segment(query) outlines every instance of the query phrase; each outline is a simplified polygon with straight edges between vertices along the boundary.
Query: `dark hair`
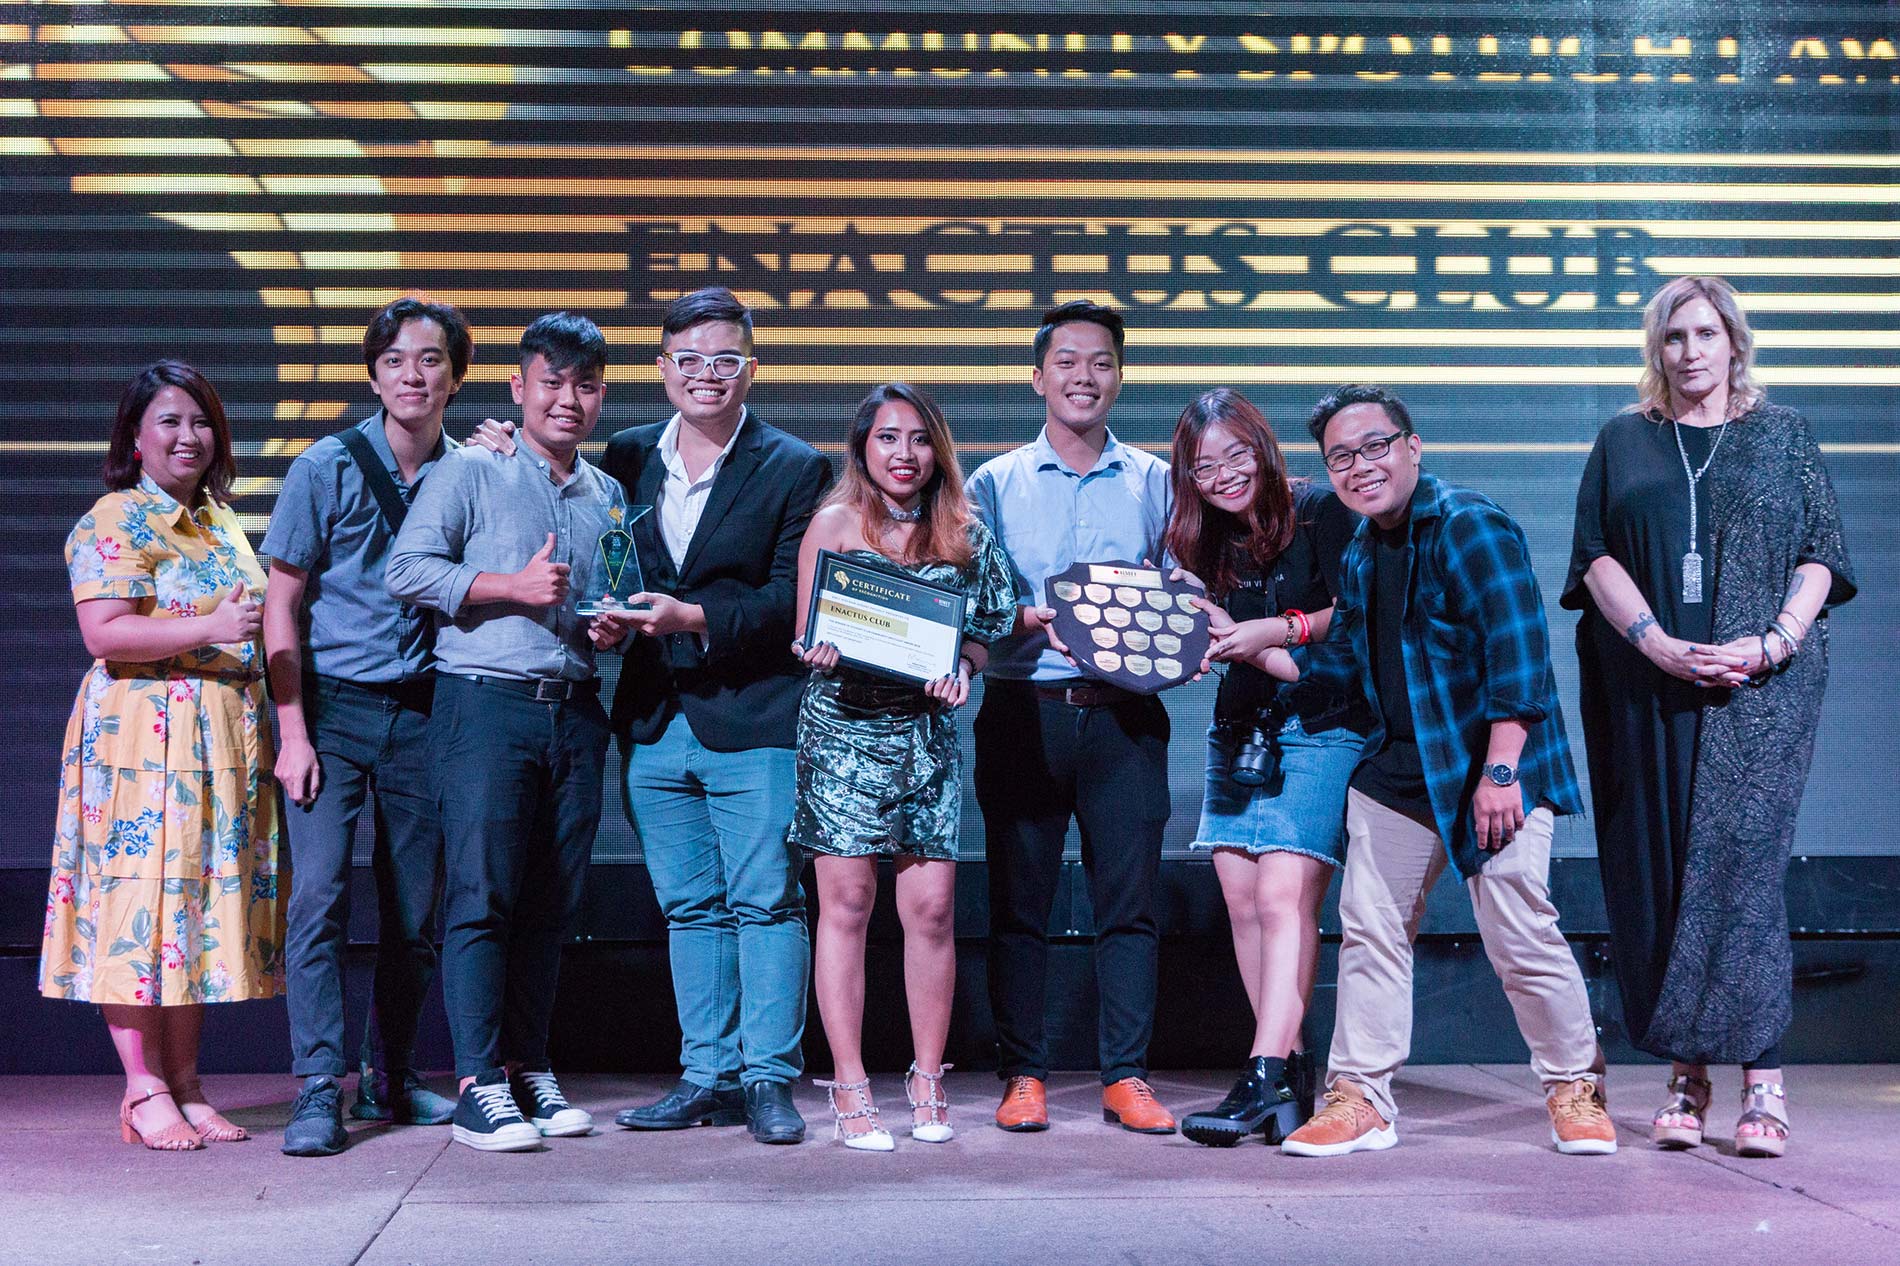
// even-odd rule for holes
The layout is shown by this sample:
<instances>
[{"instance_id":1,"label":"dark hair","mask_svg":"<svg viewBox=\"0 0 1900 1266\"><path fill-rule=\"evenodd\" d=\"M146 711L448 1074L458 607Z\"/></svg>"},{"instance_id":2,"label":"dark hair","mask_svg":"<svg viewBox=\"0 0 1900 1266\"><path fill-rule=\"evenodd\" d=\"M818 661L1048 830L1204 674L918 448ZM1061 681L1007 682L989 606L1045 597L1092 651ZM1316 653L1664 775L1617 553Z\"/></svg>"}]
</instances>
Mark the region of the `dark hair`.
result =
<instances>
[{"instance_id":1,"label":"dark hair","mask_svg":"<svg viewBox=\"0 0 1900 1266\"><path fill-rule=\"evenodd\" d=\"M1069 302L1047 310L1043 315L1043 323L1037 332L1033 345L1033 365L1040 369L1055 331L1061 325L1078 321L1094 323L1107 329L1112 336L1118 368L1123 364L1125 341L1124 323L1120 314L1115 309L1084 299Z\"/></svg>"},{"instance_id":2,"label":"dark hair","mask_svg":"<svg viewBox=\"0 0 1900 1266\"><path fill-rule=\"evenodd\" d=\"M597 373L604 370L609 356L605 337L594 322L579 314L560 311L540 316L528 326L519 341L520 361L523 368L539 354L551 368L561 371L576 370L585 373Z\"/></svg>"},{"instance_id":3,"label":"dark hair","mask_svg":"<svg viewBox=\"0 0 1900 1266\"><path fill-rule=\"evenodd\" d=\"M226 414L216 390L197 370L178 360L160 360L140 371L122 392L102 472L106 488L119 492L136 486L144 474L141 460L137 453L137 436L144 414L156 395L166 386L175 386L186 392L203 411L213 430L214 449L211 461L201 479L198 491L217 502L228 502L237 472Z\"/></svg>"},{"instance_id":4,"label":"dark hair","mask_svg":"<svg viewBox=\"0 0 1900 1266\"><path fill-rule=\"evenodd\" d=\"M865 452L878 413L887 403L900 402L910 406L924 423L936 466L930 483L922 490L919 506L924 512L899 563L945 562L962 569L968 566L975 553L969 536L972 512L964 490L963 476L948 423L937 404L922 390L901 381L875 386L859 404L848 432L845 471L826 499L826 504L843 504L856 510L867 529L890 523L889 509L869 473ZM883 532L865 530L865 538L877 541Z\"/></svg>"},{"instance_id":5,"label":"dark hair","mask_svg":"<svg viewBox=\"0 0 1900 1266\"><path fill-rule=\"evenodd\" d=\"M1257 407L1233 389L1221 388L1204 393L1182 411L1172 440L1171 475L1174 484L1172 516L1164 538L1165 548L1190 571L1207 582L1211 595L1226 595L1239 584L1237 554L1244 549L1262 572L1271 567L1292 541L1295 529L1295 503L1280 447L1270 424ZM1250 449L1255 462L1253 502L1238 515L1208 505L1190 474L1205 430L1216 424L1224 425Z\"/></svg>"},{"instance_id":6,"label":"dark hair","mask_svg":"<svg viewBox=\"0 0 1900 1266\"><path fill-rule=\"evenodd\" d=\"M1403 434L1414 434L1415 430L1409 411L1397 395L1384 388L1370 385L1346 385L1331 391L1316 404L1307 425L1312 438L1324 448L1325 428L1334 415L1348 407L1360 404L1376 404L1382 407L1393 424L1398 426Z\"/></svg>"},{"instance_id":7,"label":"dark hair","mask_svg":"<svg viewBox=\"0 0 1900 1266\"><path fill-rule=\"evenodd\" d=\"M662 320L662 346L673 336L697 325L716 322L727 322L740 326L744 337L744 349L748 354L752 351L753 327L751 311L726 287L712 286L682 295L668 305Z\"/></svg>"},{"instance_id":8,"label":"dark hair","mask_svg":"<svg viewBox=\"0 0 1900 1266\"><path fill-rule=\"evenodd\" d=\"M428 320L438 324L446 337L453 375L458 383L465 379L472 356L473 342L467 321L455 306L431 300L424 296L404 296L385 306L371 320L364 333L363 348L366 368L374 375L376 362L396 341L403 326L411 321Z\"/></svg>"}]
</instances>

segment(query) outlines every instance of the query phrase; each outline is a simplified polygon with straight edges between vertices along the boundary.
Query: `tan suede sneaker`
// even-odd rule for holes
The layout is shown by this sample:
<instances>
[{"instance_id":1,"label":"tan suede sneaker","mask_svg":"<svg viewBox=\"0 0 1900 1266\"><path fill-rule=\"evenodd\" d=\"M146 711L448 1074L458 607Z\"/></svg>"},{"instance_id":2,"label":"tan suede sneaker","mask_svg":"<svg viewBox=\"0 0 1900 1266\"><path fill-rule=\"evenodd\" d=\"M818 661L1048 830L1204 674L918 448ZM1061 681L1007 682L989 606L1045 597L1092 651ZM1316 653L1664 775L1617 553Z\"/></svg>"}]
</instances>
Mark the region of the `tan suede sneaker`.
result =
<instances>
[{"instance_id":1,"label":"tan suede sneaker","mask_svg":"<svg viewBox=\"0 0 1900 1266\"><path fill-rule=\"evenodd\" d=\"M1548 1097L1547 1106L1551 1121L1551 1138L1561 1154L1613 1155L1617 1149L1615 1128L1607 1113L1607 1104L1599 1084L1587 1077L1560 1086Z\"/></svg>"},{"instance_id":2,"label":"tan suede sneaker","mask_svg":"<svg viewBox=\"0 0 1900 1266\"><path fill-rule=\"evenodd\" d=\"M1318 1157L1338 1156L1361 1150L1386 1150L1398 1142L1395 1126L1385 1121L1356 1084L1341 1078L1325 1093L1321 1110L1282 1142L1281 1151L1287 1155Z\"/></svg>"}]
</instances>

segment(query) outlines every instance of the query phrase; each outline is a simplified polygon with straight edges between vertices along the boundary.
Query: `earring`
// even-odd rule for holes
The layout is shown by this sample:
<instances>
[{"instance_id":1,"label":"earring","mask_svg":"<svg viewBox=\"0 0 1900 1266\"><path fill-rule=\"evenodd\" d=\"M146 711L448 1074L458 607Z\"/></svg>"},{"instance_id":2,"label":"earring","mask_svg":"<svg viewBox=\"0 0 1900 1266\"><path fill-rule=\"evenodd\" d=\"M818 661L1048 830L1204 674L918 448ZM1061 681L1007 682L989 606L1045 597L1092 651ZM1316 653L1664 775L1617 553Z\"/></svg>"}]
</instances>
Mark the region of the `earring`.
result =
<instances>
[{"instance_id":1,"label":"earring","mask_svg":"<svg viewBox=\"0 0 1900 1266\"><path fill-rule=\"evenodd\" d=\"M142 451L135 445L132 450L131 455L134 461L142 462Z\"/></svg>"}]
</instances>

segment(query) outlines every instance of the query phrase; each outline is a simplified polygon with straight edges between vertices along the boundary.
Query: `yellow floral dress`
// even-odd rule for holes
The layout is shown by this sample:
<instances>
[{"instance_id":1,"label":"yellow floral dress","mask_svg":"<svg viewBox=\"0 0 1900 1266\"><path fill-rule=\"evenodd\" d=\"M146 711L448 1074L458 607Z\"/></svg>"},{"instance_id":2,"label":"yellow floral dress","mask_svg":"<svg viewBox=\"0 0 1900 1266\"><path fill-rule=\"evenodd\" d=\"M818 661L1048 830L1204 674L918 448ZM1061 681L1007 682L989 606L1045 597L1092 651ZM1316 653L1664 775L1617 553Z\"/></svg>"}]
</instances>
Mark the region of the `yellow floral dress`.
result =
<instances>
[{"instance_id":1,"label":"yellow floral dress","mask_svg":"<svg viewBox=\"0 0 1900 1266\"><path fill-rule=\"evenodd\" d=\"M199 647L162 662L95 662L81 685L65 738L61 789L39 976L40 992L49 997L106 1004L177 1005L272 997L283 990L284 907L289 876L279 870L280 816L271 739L264 714L262 645L256 642ZM134 600L142 615L170 618L209 614L241 582L261 600L265 578L233 511L217 503L192 512L145 478L136 488L103 496L68 536L66 558L75 602L106 598Z\"/></svg>"}]
</instances>

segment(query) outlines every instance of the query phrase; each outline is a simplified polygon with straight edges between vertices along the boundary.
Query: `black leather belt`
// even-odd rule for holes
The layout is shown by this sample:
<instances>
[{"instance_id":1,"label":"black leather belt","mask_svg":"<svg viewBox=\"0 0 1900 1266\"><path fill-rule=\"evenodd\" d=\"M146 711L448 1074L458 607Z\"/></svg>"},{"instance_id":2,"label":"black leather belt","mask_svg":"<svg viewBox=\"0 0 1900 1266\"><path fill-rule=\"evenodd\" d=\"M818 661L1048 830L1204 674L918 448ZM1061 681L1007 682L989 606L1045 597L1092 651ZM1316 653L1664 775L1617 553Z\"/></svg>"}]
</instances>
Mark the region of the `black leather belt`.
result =
<instances>
[{"instance_id":1,"label":"black leather belt","mask_svg":"<svg viewBox=\"0 0 1900 1266\"><path fill-rule=\"evenodd\" d=\"M576 695L596 693L599 687L598 677L578 681L566 679L515 679L476 675L463 678L484 686L497 688L528 697L537 702L564 702Z\"/></svg>"},{"instance_id":2,"label":"black leather belt","mask_svg":"<svg viewBox=\"0 0 1900 1266\"><path fill-rule=\"evenodd\" d=\"M1106 683L1078 682L1060 685L1031 683L1038 699L1080 708L1111 706L1131 702L1144 696Z\"/></svg>"}]
</instances>

